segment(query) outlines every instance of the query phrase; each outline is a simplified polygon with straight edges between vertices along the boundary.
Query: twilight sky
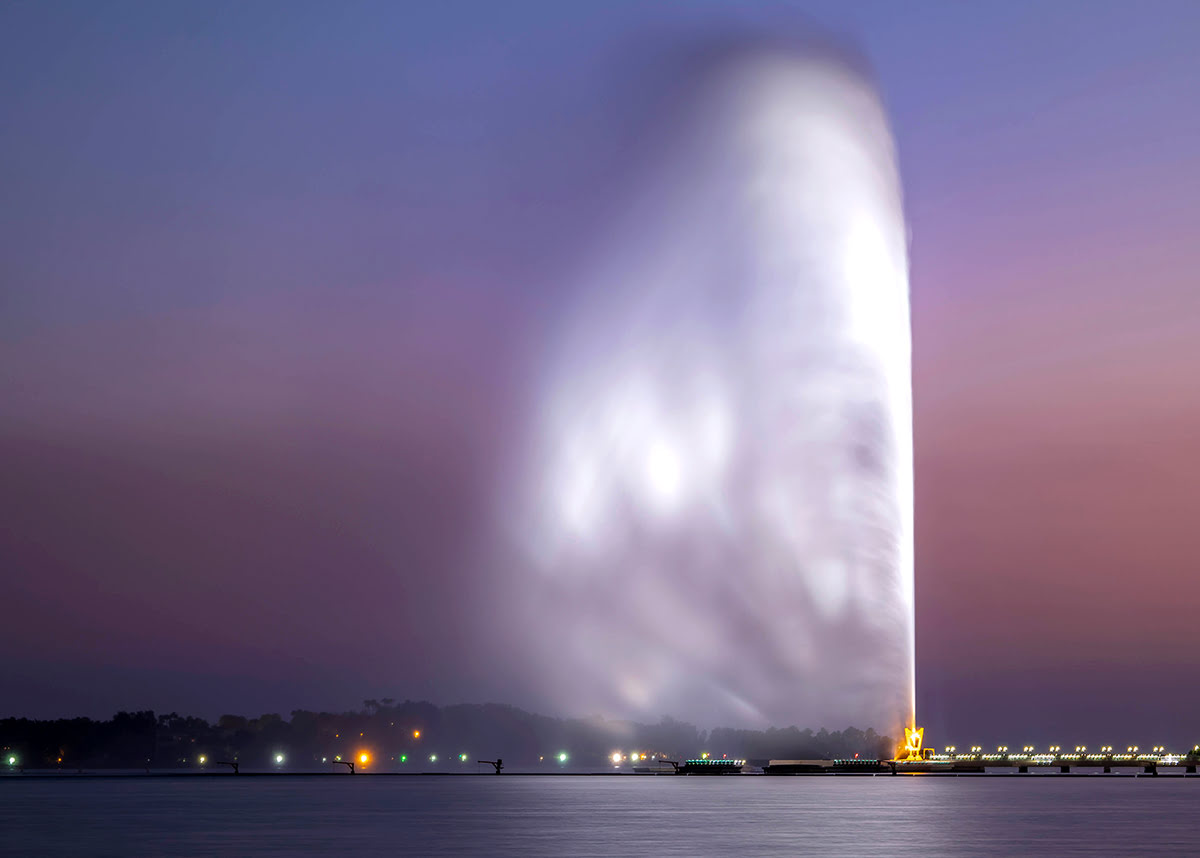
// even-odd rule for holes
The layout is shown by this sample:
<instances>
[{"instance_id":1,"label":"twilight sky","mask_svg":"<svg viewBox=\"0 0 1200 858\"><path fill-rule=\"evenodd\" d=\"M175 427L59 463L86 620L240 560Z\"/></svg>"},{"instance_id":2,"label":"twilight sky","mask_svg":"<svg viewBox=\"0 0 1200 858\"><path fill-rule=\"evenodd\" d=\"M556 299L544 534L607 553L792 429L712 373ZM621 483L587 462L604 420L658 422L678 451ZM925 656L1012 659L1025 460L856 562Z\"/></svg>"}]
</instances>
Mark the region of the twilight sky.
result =
<instances>
[{"instance_id":1,"label":"twilight sky","mask_svg":"<svg viewBox=\"0 0 1200 858\"><path fill-rule=\"evenodd\" d=\"M578 264L626 200L654 122L679 86L666 48L728 26L830 33L872 66L896 135L911 236L915 408L918 718L944 741L1196 741L1193 714L1200 705L1200 584L1191 537L1200 500L1200 125L1200 5L1189 2L563 3L0 3L0 709L0 715L108 714L121 707L201 713L352 707L367 696L540 704L504 681L514 668L477 619L489 609L486 565L471 545L496 500L504 451L520 430L540 344L552 335Z\"/></svg>"}]
</instances>

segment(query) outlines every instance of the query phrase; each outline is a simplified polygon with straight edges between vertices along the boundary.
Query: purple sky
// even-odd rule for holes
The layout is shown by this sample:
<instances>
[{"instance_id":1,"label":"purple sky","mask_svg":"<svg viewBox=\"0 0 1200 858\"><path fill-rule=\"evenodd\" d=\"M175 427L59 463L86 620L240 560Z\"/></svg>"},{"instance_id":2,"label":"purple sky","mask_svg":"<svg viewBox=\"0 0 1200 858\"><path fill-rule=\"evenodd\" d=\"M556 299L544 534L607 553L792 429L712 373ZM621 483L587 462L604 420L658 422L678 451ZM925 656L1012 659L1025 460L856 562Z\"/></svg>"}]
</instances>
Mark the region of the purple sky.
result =
<instances>
[{"instance_id":1,"label":"purple sky","mask_svg":"<svg viewBox=\"0 0 1200 858\"><path fill-rule=\"evenodd\" d=\"M828 3L443 3L6 3L0 7L0 640L3 714L58 715L150 707L208 714L348 707L369 696L538 703L509 693L505 652L478 633L488 571L469 545L492 504L502 449L520 428L530 364L563 303L571 266L622 200L619 190L636 169L640 135L672 90L668 62L653 49L733 21L771 29L821 29L856 46L875 70L899 147L911 231L916 426L918 713L931 732L950 741L1194 741L1200 695L1200 631L1189 613L1200 601L1192 522L1200 505L1200 280L1200 56L1200 7L1191 2Z\"/></svg>"}]
</instances>

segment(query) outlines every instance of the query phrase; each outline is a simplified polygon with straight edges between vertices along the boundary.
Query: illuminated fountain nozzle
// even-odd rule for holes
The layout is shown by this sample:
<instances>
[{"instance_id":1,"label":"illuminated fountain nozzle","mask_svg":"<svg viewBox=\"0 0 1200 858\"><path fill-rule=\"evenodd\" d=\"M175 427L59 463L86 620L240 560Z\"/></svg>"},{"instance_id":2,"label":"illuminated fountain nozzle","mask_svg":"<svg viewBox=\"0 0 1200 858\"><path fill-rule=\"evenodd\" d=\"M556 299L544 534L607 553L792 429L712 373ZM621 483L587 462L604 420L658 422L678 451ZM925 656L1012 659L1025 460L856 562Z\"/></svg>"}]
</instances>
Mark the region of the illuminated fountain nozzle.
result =
<instances>
[{"instance_id":1,"label":"illuminated fountain nozzle","mask_svg":"<svg viewBox=\"0 0 1200 858\"><path fill-rule=\"evenodd\" d=\"M918 761L923 759L922 753L923 733L923 728L915 727L905 727L905 743L900 750L898 755L898 759L904 761Z\"/></svg>"}]
</instances>

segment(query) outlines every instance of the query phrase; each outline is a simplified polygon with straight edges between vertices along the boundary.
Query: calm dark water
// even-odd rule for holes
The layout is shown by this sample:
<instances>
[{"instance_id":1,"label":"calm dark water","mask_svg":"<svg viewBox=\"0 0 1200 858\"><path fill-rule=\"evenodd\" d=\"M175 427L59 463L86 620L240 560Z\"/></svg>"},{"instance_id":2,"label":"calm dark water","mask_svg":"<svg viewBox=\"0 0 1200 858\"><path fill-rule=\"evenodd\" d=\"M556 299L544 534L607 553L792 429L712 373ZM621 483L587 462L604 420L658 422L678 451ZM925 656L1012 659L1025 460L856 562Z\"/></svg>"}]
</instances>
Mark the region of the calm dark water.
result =
<instances>
[{"instance_id":1,"label":"calm dark water","mask_svg":"<svg viewBox=\"0 0 1200 858\"><path fill-rule=\"evenodd\" d=\"M428 777L396 778L349 776L314 778L166 778L56 779L0 778L0 853L15 855L396 855L774 855L1200 855L1200 778L1068 777L714 777Z\"/></svg>"}]
</instances>

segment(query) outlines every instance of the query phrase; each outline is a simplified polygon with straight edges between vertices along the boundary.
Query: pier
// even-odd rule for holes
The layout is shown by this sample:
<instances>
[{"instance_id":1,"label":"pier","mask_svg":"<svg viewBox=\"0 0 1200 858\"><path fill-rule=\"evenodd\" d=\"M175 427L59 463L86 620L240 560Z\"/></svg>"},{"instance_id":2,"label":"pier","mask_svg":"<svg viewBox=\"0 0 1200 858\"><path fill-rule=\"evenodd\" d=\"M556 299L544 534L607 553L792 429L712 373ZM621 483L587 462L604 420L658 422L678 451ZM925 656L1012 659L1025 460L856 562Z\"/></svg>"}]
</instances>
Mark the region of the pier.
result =
<instances>
[{"instance_id":1,"label":"pier","mask_svg":"<svg viewBox=\"0 0 1200 858\"><path fill-rule=\"evenodd\" d=\"M1003 745L994 752L985 752L976 745L964 753L959 753L955 747L948 747L940 753L933 752L918 760L909 759L890 761L898 772L948 771L953 772L981 772L987 769L1009 769L1025 775L1034 769L1056 769L1064 775L1081 768L1100 768L1107 774L1118 768L1136 768L1147 774L1156 775L1160 769L1183 769L1185 774L1196 774L1200 759L1200 745L1187 752L1172 752L1163 747L1156 747L1146 753L1135 746L1129 747L1122 753L1109 746L1091 752L1084 746L1077 746L1073 751L1064 752L1060 746L1053 746L1045 752L1038 752L1031 746L1025 746L1019 751L1011 751Z\"/></svg>"}]
</instances>

